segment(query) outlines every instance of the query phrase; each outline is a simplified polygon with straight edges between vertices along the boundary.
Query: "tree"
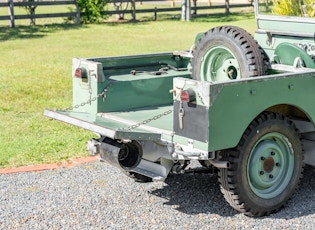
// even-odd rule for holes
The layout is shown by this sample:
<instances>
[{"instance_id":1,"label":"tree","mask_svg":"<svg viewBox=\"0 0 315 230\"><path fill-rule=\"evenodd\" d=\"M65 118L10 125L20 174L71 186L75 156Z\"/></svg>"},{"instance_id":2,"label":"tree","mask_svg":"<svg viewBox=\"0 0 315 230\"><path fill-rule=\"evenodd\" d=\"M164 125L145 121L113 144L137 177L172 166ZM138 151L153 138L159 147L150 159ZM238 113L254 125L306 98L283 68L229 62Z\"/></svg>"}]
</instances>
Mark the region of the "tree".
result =
<instances>
[{"instance_id":1,"label":"tree","mask_svg":"<svg viewBox=\"0 0 315 230\"><path fill-rule=\"evenodd\" d=\"M24 7L29 15L30 15L30 25L32 26L36 24L35 14L35 10L37 7L36 2L38 1L34 0L23 0L23 2L25 2L30 3L26 6L24 6Z\"/></svg>"},{"instance_id":2,"label":"tree","mask_svg":"<svg viewBox=\"0 0 315 230\"><path fill-rule=\"evenodd\" d=\"M107 17L104 13L104 10L106 6L106 0L79 0L77 1L80 12L80 17L81 23L85 24L90 23L99 23Z\"/></svg>"},{"instance_id":3,"label":"tree","mask_svg":"<svg viewBox=\"0 0 315 230\"><path fill-rule=\"evenodd\" d=\"M297 0L273 0L273 2L274 6L272 10L274 14L278 15L295 16L299 16L314 17L315 11L315 5L313 0L303 0L305 1Z\"/></svg>"},{"instance_id":4,"label":"tree","mask_svg":"<svg viewBox=\"0 0 315 230\"><path fill-rule=\"evenodd\" d=\"M124 18L124 13L121 13L121 11L126 11L128 7L129 3L130 2L116 1L118 0L114 1L113 0L113 4L115 11L119 12L116 15L116 20L123 20Z\"/></svg>"}]
</instances>

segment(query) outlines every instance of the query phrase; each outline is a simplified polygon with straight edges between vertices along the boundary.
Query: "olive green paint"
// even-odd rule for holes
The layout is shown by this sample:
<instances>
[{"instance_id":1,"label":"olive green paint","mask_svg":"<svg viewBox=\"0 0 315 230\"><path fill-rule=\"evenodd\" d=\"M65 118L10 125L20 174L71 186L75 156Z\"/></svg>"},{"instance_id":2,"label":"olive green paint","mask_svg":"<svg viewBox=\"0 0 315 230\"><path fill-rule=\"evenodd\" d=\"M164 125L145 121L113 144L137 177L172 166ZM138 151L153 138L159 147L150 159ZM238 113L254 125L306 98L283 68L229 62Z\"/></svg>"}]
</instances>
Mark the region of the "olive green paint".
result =
<instances>
[{"instance_id":1,"label":"olive green paint","mask_svg":"<svg viewBox=\"0 0 315 230\"><path fill-rule=\"evenodd\" d=\"M295 107L305 112L312 122L315 120L315 104L314 100L315 73L291 74L281 74L272 76L255 78L243 81L231 82L211 85L210 91L217 92L209 110L209 151L230 148L236 146L248 125L262 112L275 105L287 104ZM215 95L211 94L212 98Z\"/></svg>"}]
</instances>

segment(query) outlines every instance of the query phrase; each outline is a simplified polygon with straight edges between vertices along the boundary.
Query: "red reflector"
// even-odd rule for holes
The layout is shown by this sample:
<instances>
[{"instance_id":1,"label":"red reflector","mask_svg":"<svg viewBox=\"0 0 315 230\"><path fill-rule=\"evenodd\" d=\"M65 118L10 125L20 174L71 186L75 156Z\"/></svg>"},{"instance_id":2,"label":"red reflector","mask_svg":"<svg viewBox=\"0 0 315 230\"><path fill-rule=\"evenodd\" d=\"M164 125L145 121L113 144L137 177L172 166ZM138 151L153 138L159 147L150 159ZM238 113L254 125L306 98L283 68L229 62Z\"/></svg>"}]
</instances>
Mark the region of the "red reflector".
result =
<instances>
[{"instance_id":1,"label":"red reflector","mask_svg":"<svg viewBox=\"0 0 315 230\"><path fill-rule=\"evenodd\" d=\"M190 102L190 96L188 91L185 90L181 92L180 98L182 102Z\"/></svg>"},{"instance_id":2,"label":"red reflector","mask_svg":"<svg viewBox=\"0 0 315 230\"><path fill-rule=\"evenodd\" d=\"M82 78L82 69L81 68L77 68L75 71L75 77L80 78Z\"/></svg>"},{"instance_id":3,"label":"red reflector","mask_svg":"<svg viewBox=\"0 0 315 230\"><path fill-rule=\"evenodd\" d=\"M181 101L183 102L187 102L187 103L196 101L196 97L195 93L193 89L189 88L190 89L184 90L182 91L180 97Z\"/></svg>"},{"instance_id":4,"label":"red reflector","mask_svg":"<svg viewBox=\"0 0 315 230\"><path fill-rule=\"evenodd\" d=\"M84 68L78 68L75 70L75 74L74 74L76 78L80 78L83 80L81 81L86 81L86 80L88 77L87 70Z\"/></svg>"}]
</instances>

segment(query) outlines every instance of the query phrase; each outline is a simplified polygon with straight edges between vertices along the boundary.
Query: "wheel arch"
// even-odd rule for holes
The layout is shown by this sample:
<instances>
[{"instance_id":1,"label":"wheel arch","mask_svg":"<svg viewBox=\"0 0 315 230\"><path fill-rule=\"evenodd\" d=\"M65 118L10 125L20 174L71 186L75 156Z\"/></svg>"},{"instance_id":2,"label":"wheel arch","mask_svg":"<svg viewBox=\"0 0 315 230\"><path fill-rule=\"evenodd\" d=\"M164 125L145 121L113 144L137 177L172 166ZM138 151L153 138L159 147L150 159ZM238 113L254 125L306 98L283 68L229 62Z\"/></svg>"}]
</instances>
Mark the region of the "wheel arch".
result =
<instances>
[{"instance_id":1,"label":"wheel arch","mask_svg":"<svg viewBox=\"0 0 315 230\"><path fill-rule=\"evenodd\" d=\"M271 106L270 106L261 111L252 117L252 119L249 119L248 123L243 128L243 130L236 141L234 146L232 147L236 147L240 140L241 140L242 136L246 130L256 118L260 116L260 114L261 114L265 112L272 112L283 115L284 116L291 120L295 125L300 133L305 132L314 131L315 131L314 121L311 118L311 117L305 110L298 106L291 104L276 104ZM305 124L312 124L312 126L309 126L306 131Z\"/></svg>"}]
</instances>

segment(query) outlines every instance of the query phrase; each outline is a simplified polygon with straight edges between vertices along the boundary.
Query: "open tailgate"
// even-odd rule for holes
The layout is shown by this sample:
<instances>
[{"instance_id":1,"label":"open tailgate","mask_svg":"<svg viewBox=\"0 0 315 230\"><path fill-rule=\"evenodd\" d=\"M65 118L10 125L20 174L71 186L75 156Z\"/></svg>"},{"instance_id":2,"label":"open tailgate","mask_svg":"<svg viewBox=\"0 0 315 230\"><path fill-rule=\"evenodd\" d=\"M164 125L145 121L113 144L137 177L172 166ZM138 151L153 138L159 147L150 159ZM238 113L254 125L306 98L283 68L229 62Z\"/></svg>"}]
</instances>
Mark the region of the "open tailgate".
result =
<instances>
[{"instance_id":1,"label":"open tailgate","mask_svg":"<svg viewBox=\"0 0 315 230\"><path fill-rule=\"evenodd\" d=\"M157 130L149 130L143 127L143 126L129 129L131 126L137 124L136 122L132 123L114 119L115 118L104 117L87 113L70 111L56 110L45 109L44 114L45 116L73 125L113 139L122 139L145 140L151 140L156 141L161 139L162 134Z\"/></svg>"}]
</instances>

